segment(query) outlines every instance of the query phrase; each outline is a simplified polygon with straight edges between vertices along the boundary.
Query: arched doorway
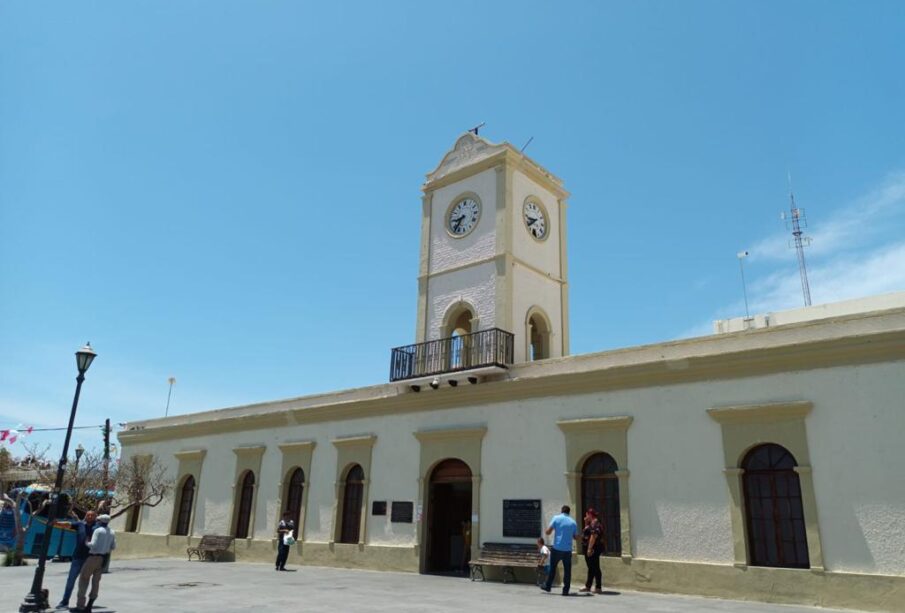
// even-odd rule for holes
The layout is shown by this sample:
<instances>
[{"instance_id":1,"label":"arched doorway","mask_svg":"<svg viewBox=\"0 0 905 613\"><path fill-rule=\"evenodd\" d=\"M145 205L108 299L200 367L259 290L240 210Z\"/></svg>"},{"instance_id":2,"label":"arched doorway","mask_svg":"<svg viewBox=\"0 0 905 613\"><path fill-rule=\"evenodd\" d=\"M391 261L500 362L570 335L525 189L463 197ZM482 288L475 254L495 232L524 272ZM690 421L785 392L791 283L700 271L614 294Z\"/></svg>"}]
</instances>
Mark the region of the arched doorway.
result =
<instances>
[{"instance_id":1,"label":"arched doorway","mask_svg":"<svg viewBox=\"0 0 905 613\"><path fill-rule=\"evenodd\" d=\"M426 531L426 571L437 573L459 573L467 570L470 553L472 498L472 473L467 464L457 459L448 459L439 463L431 472L429 486Z\"/></svg>"},{"instance_id":2,"label":"arched doorway","mask_svg":"<svg viewBox=\"0 0 905 613\"><path fill-rule=\"evenodd\" d=\"M614 459L608 453L598 452L588 458L582 467L581 488L582 504L581 515L575 518L581 526L584 515L589 508L594 508L597 512L604 529L604 546L603 555L610 556L621 556L621 524L618 478L616 474L618 467Z\"/></svg>"}]
</instances>

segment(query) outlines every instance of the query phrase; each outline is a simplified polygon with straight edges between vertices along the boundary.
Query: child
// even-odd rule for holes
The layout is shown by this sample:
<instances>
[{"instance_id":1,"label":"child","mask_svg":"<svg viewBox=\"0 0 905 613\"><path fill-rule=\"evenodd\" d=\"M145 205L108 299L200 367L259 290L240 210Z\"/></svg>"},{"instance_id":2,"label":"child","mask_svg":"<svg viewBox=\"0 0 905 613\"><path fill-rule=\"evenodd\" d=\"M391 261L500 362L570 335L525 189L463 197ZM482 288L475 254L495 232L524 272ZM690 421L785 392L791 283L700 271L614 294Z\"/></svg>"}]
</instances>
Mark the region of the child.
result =
<instances>
[{"instance_id":1,"label":"child","mask_svg":"<svg viewBox=\"0 0 905 613\"><path fill-rule=\"evenodd\" d=\"M537 538L537 544L539 548L539 553L541 557L538 562L538 566L543 566L545 571L545 575L549 575L550 569L550 551L548 547L547 547L543 538Z\"/></svg>"}]
</instances>

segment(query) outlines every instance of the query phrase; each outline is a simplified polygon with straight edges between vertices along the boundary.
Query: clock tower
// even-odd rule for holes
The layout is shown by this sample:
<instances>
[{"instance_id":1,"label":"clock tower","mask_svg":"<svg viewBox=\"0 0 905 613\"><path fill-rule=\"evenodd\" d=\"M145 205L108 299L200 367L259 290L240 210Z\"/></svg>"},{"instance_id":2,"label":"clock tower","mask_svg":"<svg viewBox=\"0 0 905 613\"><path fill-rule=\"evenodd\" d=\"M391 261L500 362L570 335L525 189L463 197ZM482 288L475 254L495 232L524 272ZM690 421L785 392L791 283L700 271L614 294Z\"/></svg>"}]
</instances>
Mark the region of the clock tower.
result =
<instances>
[{"instance_id":1,"label":"clock tower","mask_svg":"<svg viewBox=\"0 0 905 613\"><path fill-rule=\"evenodd\" d=\"M569 195L559 179L508 143L494 144L469 131L461 136L433 172L429 173L423 186L422 223L416 341L421 343L497 329L513 334L513 363L564 356L569 354L567 261L566 254L566 200Z\"/></svg>"}]
</instances>

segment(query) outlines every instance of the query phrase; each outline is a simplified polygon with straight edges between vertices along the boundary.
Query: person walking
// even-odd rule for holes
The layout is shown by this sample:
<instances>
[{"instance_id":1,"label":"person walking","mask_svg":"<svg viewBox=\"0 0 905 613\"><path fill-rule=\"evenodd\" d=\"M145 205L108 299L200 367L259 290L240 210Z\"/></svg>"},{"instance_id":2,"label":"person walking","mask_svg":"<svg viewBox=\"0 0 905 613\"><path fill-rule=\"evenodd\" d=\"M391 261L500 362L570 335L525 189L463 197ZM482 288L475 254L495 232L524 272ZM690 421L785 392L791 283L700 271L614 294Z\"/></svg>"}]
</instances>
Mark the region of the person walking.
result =
<instances>
[{"instance_id":1,"label":"person walking","mask_svg":"<svg viewBox=\"0 0 905 613\"><path fill-rule=\"evenodd\" d=\"M554 578L559 562L563 562L563 587L562 594L565 596L569 595L571 576L572 548L572 541L578 539L578 528L576 522L570 516L571 508L567 505L563 505L559 515L554 516L545 532L546 535L554 534L550 559L550 568L545 585L540 588L550 593Z\"/></svg>"},{"instance_id":2,"label":"person walking","mask_svg":"<svg viewBox=\"0 0 905 613\"><path fill-rule=\"evenodd\" d=\"M91 613L93 605L99 593L99 588L105 556L109 555L111 551L115 549L115 532L108 526L111 516L104 514L97 517L97 526L87 544L89 552L80 572L76 611L80 613ZM86 594L89 581L91 582L91 590L86 607Z\"/></svg>"},{"instance_id":3,"label":"person walking","mask_svg":"<svg viewBox=\"0 0 905 613\"><path fill-rule=\"evenodd\" d=\"M68 609L71 596L76 583L89 552L87 543L90 539L96 526L97 515L95 511L89 511L85 514L84 521L76 521L71 525L76 531L76 544L71 559L70 567L61 601L57 604L56 609Z\"/></svg>"},{"instance_id":4,"label":"person walking","mask_svg":"<svg viewBox=\"0 0 905 613\"><path fill-rule=\"evenodd\" d=\"M585 526L582 537L583 550L588 571L585 587L579 591L584 592L591 592L592 583L596 584L595 594L602 594L602 573L599 560L603 550L603 537L602 526L599 521L598 514L593 508L589 508L585 515Z\"/></svg>"},{"instance_id":5,"label":"person walking","mask_svg":"<svg viewBox=\"0 0 905 613\"><path fill-rule=\"evenodd\" d=\"M283 515L282 519L279 523L278 528L278 552L276 560L276 566L275 570L280 571L286 571L285 567L289 553L291 544L286 541L292 538L295 530L295 526L294 522L291 518L291 514L287 511Z\"/></svg>"}]
</instances>

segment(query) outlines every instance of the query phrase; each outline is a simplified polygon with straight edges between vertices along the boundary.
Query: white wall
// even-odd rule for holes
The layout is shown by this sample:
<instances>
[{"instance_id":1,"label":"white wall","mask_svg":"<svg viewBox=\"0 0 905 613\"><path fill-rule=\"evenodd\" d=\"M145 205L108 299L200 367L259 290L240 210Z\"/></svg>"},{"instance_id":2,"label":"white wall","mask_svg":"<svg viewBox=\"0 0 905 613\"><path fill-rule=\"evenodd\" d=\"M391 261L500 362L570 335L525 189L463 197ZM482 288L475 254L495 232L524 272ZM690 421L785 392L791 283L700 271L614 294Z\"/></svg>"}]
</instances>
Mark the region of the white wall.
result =
<instances>
[{"instance_id":1,"label":"white wall","mask_svg":"<svg viewBox=\"0 0 905 613\"><path fill-rule=\"evenodd\" d=\"M628 415L635 417L628 433L628 463L634 556L638 558L731 564L733 560L728 493L725 481L720 427L705 413L708 407L807 399L815 405L806 422L825 563L828 570L905 575L905 479L902 475L905 417L901 400L905 361L764 376L562 397L540 398L483 406L229 434L125 447L124 455L152 451L175 466L174 451L207 448L201 480L195 534L228 531L235 467L234 446L267 444L258 494L255 538L272 538L275 528L280 442L315 438L305 539L317 542L330 541L337 456L331 438L375 432L369 500L416 500L420 445L411 433L419 429L486 424L488 431L483 443L480 528L482 542L502 539L502 499L507 498L542 498L545 519L555 513L567 497L565 454L564 438L555 421L582 417ZM415 525L390 524L387 518L369 516L368 539L371 544L413 545ZM147 511L141 532L164 534L170 529L172 501ZM456 394L455 389L443 388L435 393Z\"/></svg>"},{"instance_id":2,"label":"white wall","mask_svg":"<svg viewBox=\"0 0 905 613\"><path fill-rule=\"evenodd\" d=\"M495 249L495 239L497 175L495 169L489 169L448 186L436 190L433 194L431 202L430 263L429 270L430 274L450 268L493 256ZM457 201L465 192L471 192L477 195L481 201L482 211L478 224L468 235L460 238L454 238L447 233L446 216L450 205Z\"/></svg>"}]
</instances>

